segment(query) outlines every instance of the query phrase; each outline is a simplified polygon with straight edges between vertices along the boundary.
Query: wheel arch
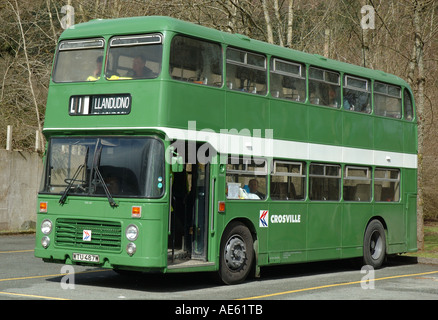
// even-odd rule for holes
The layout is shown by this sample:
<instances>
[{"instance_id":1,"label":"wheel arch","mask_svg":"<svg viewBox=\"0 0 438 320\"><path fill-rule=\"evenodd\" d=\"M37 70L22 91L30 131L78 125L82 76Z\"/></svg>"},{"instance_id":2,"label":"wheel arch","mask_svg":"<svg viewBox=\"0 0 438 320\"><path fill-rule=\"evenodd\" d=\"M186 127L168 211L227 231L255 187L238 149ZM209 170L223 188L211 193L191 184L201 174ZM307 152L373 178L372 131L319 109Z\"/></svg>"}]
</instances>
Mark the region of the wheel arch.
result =
<instances>
[{"instance_id":1,"label":"wheel arch","mask_svg":"<svg viewBox=\"0 0 438 320\"><path fill-rule=\"evenodd\" d=\"M368 221L363 231L364 235L368 226L371 222L371 221L376 220L380 221L384 228L386 233L388 233L388 228L385 219L381 216L372 216Z\"/></svg>"},{"instance_id":2,"label":"wheel arch","mask_svg":"<svg viewBox=\"0 0 438 320\"><path fill-rule=\"evenodd\" d=\"M243 224L248 228L251 233L254 242L258 240L257 232L255 227L251 220L247 218L241 217L237 217L239 218L235 218L229 221L228 222L223 230L222 235L221 233L221 238L227 229L232 223L239 222Z\"/></svg>"}]
</instances>

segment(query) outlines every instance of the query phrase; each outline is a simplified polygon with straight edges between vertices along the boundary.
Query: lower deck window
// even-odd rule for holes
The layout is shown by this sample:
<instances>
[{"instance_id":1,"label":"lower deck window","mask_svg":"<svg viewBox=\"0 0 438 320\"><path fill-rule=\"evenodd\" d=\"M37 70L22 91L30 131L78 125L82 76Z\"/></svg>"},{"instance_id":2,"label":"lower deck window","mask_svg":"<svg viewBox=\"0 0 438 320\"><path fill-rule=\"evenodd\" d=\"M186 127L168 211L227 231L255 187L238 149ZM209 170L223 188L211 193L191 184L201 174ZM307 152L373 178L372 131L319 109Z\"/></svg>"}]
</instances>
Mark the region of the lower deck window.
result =
<instances>
[{"instance_id":1,"label":"lower deck window","mask_svg":"<svg viewBox=\"0 0 438 320\"><path fill-rule=\"evenodd\" d=\"M375 168L374 185L374 193L375 201L380 202L398 202L400 199L400 171L397 169L385 169Z\"/></svg>"},{"instance_id":2,"label":"lower deck window","mask_svg":"<svg viewBox=\"0 0 438 320\"><path fill-rule=\"evenodd\" d=\"M267 165L266 160L258 159L236 158L230 157L227 165L226 184L226 193L227 199L238 199L261 200L266 199L267 187Z\"/></svg>"},{"instance_id":3,"label":"lower deck window","mask_svg":"<svg viewBox=\"0 0 438 320\"><path fill-rule=\"evenodd\" d=\"M338 201L340 198L340 188L341 184L340 165L322 164L311 164L309 170L309 196L310 200L323 201Z\"/></svg>"},{"instance_id":4,"label":"lower deck window","mask_svg":"<svg viewBox=\"0 0 438 320\"><path fill-rule=\"evenodd\" d=\"M343 193L343 197L345 201L360 201L365 202L371 200L371 172L369 168L365 167L360 167L346 166L344 170Z\"/></svg>"},{"instance_id":5,"label":"lower deck window","mask_svg":"<svg viewBox=\"0 0 438 320\"><path fill-rule=\"evenodd\" d=\"M295 162L275 161L273 165L273 171L271 176L270 189L271 200L305 200L306 180L306 167L305 163Z\"/></svg>"}]
</instances>

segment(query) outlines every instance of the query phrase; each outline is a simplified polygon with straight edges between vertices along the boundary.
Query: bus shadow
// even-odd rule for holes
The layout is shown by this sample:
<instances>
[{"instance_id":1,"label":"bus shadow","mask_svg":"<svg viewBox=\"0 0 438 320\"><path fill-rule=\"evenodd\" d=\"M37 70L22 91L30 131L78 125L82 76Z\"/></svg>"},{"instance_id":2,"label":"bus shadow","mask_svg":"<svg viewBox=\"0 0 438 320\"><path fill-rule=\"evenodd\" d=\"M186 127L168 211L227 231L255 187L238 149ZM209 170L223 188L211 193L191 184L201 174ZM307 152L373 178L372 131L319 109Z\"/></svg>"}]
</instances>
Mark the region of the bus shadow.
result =
<instances>
[{"instance_id":1,"label":"bus shadow","mask_svg":"<svg viewBox=\"0 0 438 320\"><path fill-rule=\"evenodd\" d=\"M355 259L332 260L327 261L309 262L285 265L271 266L262 268L260 281L288 278L295 278L306 277L321 274L325 274L355 271L360 271L363 266L362 259L360 258L353 258ZM417 264L418 262L416 257L402 256L396 255L394 256L388 256L386 261L381 269L413 264Z\"/></svg>"},{"instance_id":2,"label":"bus shadow","mask_svg":"<svg viewBox=\"0 0 438 320\"><path fill-rule=\"evenodd\" d=\"M203 289L216 287L221 285L219 281L215 279L214 274L210 272L197 272L168 274L154 273L142 273L140 272L128 274L121 274L109 269L91 269L74 274L74 285L92 286L106 288L121 289L154 292L158 293L173 292L178 292ZM66 281L62 275L58 277L48 278L47 281L60 283L62 281Z\"/></svg>"},{"instance_id":3,"label":"bus shadow","mask_svg":"<svg viewBox=\"0 0 438 320\"><path fill-rule=\"evenodd\" d=\"M216 273L212 272L198 272L166 274L156 273L142 273L120 274L108 269L97 269L91 268L88 270L76 273L74 279L75 285L82 285L108 288L132 290L145 292L166 293L173 293L219 287L225 286L218 279ZM355 271L360 271L362 266L359 259L347 259L345 260L335 260L263 267L261 269L261 278L255 278L252 277L246 280L247 283L260 282L283 279L299 278L303 278L321 274L325 274ZM417 258L406 256L390 256L382 268L388 268L405 265L417 264ZM47 281L60 283L64 276L48 278Z\"/></svg>"}]
</instances>

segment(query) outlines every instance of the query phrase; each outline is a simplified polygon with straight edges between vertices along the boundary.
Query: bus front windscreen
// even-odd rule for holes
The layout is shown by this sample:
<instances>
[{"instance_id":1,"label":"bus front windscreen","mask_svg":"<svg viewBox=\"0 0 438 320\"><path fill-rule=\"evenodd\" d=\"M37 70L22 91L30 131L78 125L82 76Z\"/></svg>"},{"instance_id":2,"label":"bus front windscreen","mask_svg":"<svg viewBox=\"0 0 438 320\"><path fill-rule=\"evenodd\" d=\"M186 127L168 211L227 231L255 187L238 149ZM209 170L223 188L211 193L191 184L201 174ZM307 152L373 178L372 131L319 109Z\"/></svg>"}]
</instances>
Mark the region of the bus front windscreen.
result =
<instances>
[{"instance_id":1,"label":"bus front windscreen","mask_svg":"<svg viewBox=\"0 0 438 320\"><path fill-rule=\"evenodd\" d=\"M157 198L161 197L164 193L164 148L162 143L157 139L149 137L131 138L117 137L71 138L50 138L45 170L40 191L42 193L66 195L97 196Z\"/></svg>"}]
</instances>

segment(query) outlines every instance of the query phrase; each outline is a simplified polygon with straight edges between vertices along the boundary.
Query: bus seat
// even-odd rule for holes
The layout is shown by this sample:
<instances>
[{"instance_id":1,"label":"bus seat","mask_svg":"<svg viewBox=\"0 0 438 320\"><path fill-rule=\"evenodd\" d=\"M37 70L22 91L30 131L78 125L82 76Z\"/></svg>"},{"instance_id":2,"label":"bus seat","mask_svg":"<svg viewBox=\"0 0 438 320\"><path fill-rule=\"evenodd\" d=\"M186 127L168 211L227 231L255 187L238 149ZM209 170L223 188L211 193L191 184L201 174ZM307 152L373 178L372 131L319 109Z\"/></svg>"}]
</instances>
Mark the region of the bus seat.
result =
<instances>
[{"instance_id":1,"label":"bus seat","mask_svg":"<svg viewBox=\"0 0 438 320\"><path fill-rule=\"evenodd\" d=\"M377 201L381 201L382 189L382 185L378 184L376 185L374 185L374 200Z\"/></svg>"},{"instance_id":2,"label":"bus seat","mask_svg":"<svg viewBox=\"0 0 438 320\"><path fill-rule=\"evenodd\" d=\"M369 201L371 197L371 188L370 184L358 184L356 187L354 197L354 201Z\"/></svg>"}]
</instances>

